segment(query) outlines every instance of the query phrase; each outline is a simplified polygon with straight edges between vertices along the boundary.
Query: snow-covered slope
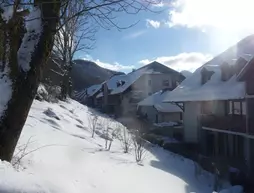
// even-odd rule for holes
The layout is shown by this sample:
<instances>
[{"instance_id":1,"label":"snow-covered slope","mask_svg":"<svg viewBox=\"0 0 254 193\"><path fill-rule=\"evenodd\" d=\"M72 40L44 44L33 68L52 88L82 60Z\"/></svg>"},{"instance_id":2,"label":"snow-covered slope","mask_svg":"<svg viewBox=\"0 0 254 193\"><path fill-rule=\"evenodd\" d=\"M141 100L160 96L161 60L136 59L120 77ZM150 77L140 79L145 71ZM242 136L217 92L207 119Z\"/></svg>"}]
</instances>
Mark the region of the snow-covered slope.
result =
<instances>
[{"instance_id":1,"label":"snow-covered slope","mask_svg":"<svg viewBox=\"0 0 254 193\"><path fill-rule=\"evenodd\" d=\"M110 151L106 151L103 149L105 141L97 135L92 139L88 120L89 114L97 114L94 111L70 99L69 103L52 104L45 102L34 101L32 108L17 147L14 160L20 156L19 150L26 146L26 152L30 152L21 161L22 170L18 172L13 169L11 165L5 162L0 162L0 192L16 193L19 192L33 193L37 192L44 193L82 193L86 192L91 193L152 193L156 192L165 193L188 193L192 192L199 193L211 193L213 179L211 175L205 172L199 177L195 177L194 172L195 168L193 162L166 151L158 147L149 146L147 154L142 166L135 163L135 159L133 153L124 154L119 141L113 141L112 147ZM103 115L98 115L98 128L96 133L101 133L105 126L105 121L111 121L111 127L116 127L117 123Z\"/></svg>"}]
</instances>

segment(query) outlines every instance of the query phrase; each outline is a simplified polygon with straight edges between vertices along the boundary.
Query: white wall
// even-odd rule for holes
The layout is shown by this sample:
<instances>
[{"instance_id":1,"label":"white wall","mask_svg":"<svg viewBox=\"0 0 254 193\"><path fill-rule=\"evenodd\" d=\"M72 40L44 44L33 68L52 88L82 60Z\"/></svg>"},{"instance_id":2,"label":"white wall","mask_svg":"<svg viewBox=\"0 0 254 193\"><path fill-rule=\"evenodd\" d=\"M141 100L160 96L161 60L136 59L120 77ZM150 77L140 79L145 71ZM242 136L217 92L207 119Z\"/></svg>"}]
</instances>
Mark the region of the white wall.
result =
<instances>
[{"instance_id":1,"label":"white wall","mask_svg":"<svg viewBox=\"0 0 254 193\"><path fill-rule=\"evenodd\" d=\"M184 125L184 138L185 142L189 142L198 143L198 137L199 119L201 107L200 102L185 102L184 105L183 121Z\"/></svg>"},{"instance_id":2,"label":"white wall","mask_svg":"<svg viewBox=\"0 0 254 193\"><path fill-rule=\"evenodd\" d=\"M173 75L165 74L146 74L148 75L144 75L137 80L132 86L133 91L134 90L143 91L143 98L145 98L151 94L152 94L166 88L171 88L174 83L175 81L176 83L176 79ZM168 87L167 85L166 87L163 83L163 81L168 81L169 83ZM149 79L151 82L151 84L149 84Z\"/></svg>"}]
</instances>

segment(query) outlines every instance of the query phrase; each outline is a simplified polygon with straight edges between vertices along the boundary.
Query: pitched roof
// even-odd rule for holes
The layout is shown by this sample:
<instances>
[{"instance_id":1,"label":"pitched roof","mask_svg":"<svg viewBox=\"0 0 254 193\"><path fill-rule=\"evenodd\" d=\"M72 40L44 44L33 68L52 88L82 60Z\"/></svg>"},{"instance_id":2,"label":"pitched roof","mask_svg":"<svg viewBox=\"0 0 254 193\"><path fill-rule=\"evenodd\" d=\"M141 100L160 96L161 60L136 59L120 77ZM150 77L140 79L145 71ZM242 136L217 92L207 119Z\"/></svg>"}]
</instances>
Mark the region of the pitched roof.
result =
<instances>
[{"instance_id":1,"label":"pitched roof","mask_svg":"<svg viewBox=\"0 0 254 193\"><path fill-rule=\"evenodd\" d=\"M115 90L114 88L110 94L112 95L121 93L128 89L128 88L142 76L145 74L150 74L157 73L152 70L137 70L139 71L135 71L126 75L125 84L121 85L123 86L116 87Z\"/></svg>"},{"instance_id":2,"label":"pitched roof","mask_svg":"<svg viewBox=\"0 0 254 193\"><path fill-rule=\"evenodd\" d=\"M171 103L163 103L163 102L166 92L162 91L159 91L141 101L141 102L138 103L138 106L153 106L158 110L156 111L163 112L182 112L182 109L175 104Z\"/></svg>"},{"instance_id":3,"label":"pitched roof","mask_svg":"<svg viewBox=\"0 0 254 193\"><path fill-rule=\"evenodd\" d=\"M75 94L75 98L79 100L83 100L87 97L93 96L94 94L100 90L101 86L101 84L96 84L98 85L93 85Z\"/></svg>"},{"instance_id":4,"label":"pitched roof","mask_svg":"<svg viewBox=\"0 0 254 193\"><path fill-rule=\"evenodd\" d=\"M138 69L126 75L125 83L124 85L113 90L112 91L110 94L112 95L121 93L128 89L130 86L142 76L146 74L155 74L162 73L169 74L173 74L177 76L179 76L179 80L184 80L185 78L182 74L162 64L158 62L155 61Z\"/></svg>"},{"instance_id":5,"label":"pitched roof","mask_svg":"<svg viewBox=\"0 0 254 193\"><path fill-rule=\"evenodd\" d=\"M127 75L116 75L114 76L113 76L108 80L102 83L102 85L106 83L108 87L109 90L113 91L117 89L118 87L117 83L121 81L125 84L128 78L127 79ZM102 97L103 95L103 94L101 91L97 96L97 98Z\"/></svg>"},{"instance_id":6,"label":"pitched roof","mask_svg":"<svg viewBox=\"0 0 254 193\"><path fill-rule=\"evenodd\" d=\"M218 56L214 58L196 70L193 75L186 79L175 89L171 92L168 92L165 97L164 102L175 102L198 101L221 100L237 99L241 99L245 97L245 87L244 82L237 81L237 74L234 74L229 80L225 81L221 81L221 65L226 62L230 65L235 65L237 60L241 57L248 61L251 59L254 54L254 35L252 35L239 42L238 44L230 48ZM202 85L201 82L201 72L203 68L214 72L211 77L211 79Z\"/></svg>"}]
</instances>

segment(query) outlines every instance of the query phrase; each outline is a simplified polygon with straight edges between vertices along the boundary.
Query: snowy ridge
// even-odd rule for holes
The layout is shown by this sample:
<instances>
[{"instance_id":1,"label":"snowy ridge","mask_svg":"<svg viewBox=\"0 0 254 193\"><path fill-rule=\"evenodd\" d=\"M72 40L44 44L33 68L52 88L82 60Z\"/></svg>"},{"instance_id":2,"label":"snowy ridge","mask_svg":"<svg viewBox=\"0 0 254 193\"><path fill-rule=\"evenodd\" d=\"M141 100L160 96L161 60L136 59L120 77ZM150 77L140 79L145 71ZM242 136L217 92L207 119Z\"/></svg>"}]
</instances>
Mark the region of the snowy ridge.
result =
<instances>
[{"instance_id":1,"label":"snowy ridge","mask_svg":"<svg viewBox=\"0 0 254 193\"><path fill-rule=\"evenodd\" d=\"M106 116L100 114L72 100L67 103L52 104L45 102L34 101L16 150L15 155L18 156L19 148L28 143L26 152L33 151L21 160L21 168L20 172L15 171L12 166L4 162L0 162L0 192L21 193L19 192L32 193L36 192L45 193L81 193L85 192L94 193L130 193L142 193L140 192L152 193L156 192L165 193L171 192L178 193L194 192L197 193L212 193L213 176L203 170L200 176L195 177L195 164L190 160L181 157L166 151L159 147L149 146L142 166L136 164L132 149L129 154L124 154L120 141L114 140L110 151L104 151L105 140L100 137L106 127L106 122L109 121L112 128L116 128L118 124ZM98 114L98 125L95 138L91 138L91 131L89 128L89 114ZM54 115L43 113L45 111L51 111Z\"/></svg>"},{"instance_id":2,"label":"snowy ridge","mask_svg":"<svg viewBox=\"0 0 254 193\"><path fill-rule=\"evenodd\" d=\"M180 108L176 105L172 103L163 103L163 101L165 97L167 92L165 91L159 91L148 97L142 101L138 103L138 106L153 106L160 112L182 112L182 109Z\"/></svg>"},{"instance_id":3,"label":"snowy ridge","mask_svg":"<svg viewBox=\"0 0 254 193\"><path fill-rule=\"evenodd\" d=\"M165 97L164 102L170 102L199 101L218 100L237 99L241 99L245 97L245 89L244 82L238 82L235 74L227 81L221 81L221 65L225 62L231 65L235 65L236 60L241 57L245 59L246 61L250 61L254 54L254 36L249 36L241 41L236 45L227 50L223 53L211 60L199 68L188 78L181 83L176 89L171 92L168 92ZM209 81L203 85L201 83L201 69L205 68L210 71L213 71L214 73Z\"/></svg>"}]
</instances>

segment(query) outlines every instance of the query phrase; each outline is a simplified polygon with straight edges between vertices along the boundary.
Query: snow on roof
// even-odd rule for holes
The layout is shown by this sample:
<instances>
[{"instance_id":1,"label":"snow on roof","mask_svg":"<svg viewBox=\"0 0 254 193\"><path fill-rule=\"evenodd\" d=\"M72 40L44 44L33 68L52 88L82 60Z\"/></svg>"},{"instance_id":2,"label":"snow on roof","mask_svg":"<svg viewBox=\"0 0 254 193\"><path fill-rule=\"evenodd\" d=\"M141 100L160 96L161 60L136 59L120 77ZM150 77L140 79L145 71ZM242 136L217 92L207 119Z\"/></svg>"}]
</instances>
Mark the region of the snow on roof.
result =
<instances>
[{"instance_id":1,"label":"snow on roof","mask_svg":"<svg viewBox=\"0 0 254 193\"><path fill-rule=\"evenodd\" d=\"M87 90L87 95L90 96L94 95L101 87L101 84L96 84L98 85L93 85L89 87L85 90Z\"/></svg>"},{"instance_id":2,"label":"snow on roof","mask_svg":"<svg viewBox=\"0 0 254 193\"><path fill-rule=\"evenodd\" d=\"M125 91L127 89L137 80L143 75L146 74L158 74L161 72L156 72L150 69L151 70L147 70L146 68L142 68L144 69L137 70L130 73L126 75L125 84L124 84L121 86L117 87L111 91L113 92L109 93L112 95L114 94L118 94Z\"/></svg>"},{"instance_id":3,"label":"snow on roof","mask_svg":"<svg viewBox=\"0 0 254 193\"><path fill-rule=\"evenodd\" d=\"M101 87L101 85L99 84L95 85L93 85L75 94L75 96L78 100L82 100L81 101L86 99L86 97L89 97L94 95Z\"/></svg>"},{"instance_id":4,"label":"snow on roof","mask_svg":"<svg viewBox=\"0 0 254 193\"><path fill-rule=\"evenodd\" d=\"M160 112L182 112L182 109L180 108L176 105L172 103L163 103L163 101L166 93L167 92L159 91L148 97L142 101L138 103L138 106L153 106Z\"/></svg>"},{"instance_id":5,"label":"snow on roof","mask_svg":"<svg viewBox=\"0 0 254 193\"><path fill-rule=\"evenodd\" d=\"M115 90L120 86L117 86L117 83L123 82L122 83L124 87L124 83L125 85L127 81L127 75L115 75L113 76L108 80L102 83L101 85L105 84L106 83L108 87L109 90ZM101 93L97 95L97 98L104 96L103 95L102 91Z\"/></svg>"},{"instance_id":6,"label":"snow on roof","mask_svg":"<svg viewBox=\"0 0 254 193\"><path fill-rule=\"evenodd\" d=\"M227 81L221 81L221 66L225 61L230 65L234 65L236 60L241 57L248 61L252 58L247 54L241 52L241 49L236 49L236 47L232 47L225 52L208 62L196 70L193 75L186 79L175 89L171 92L167 92L163 102L175 102L198 101L222 100L237 99L241 99L245 97L245 87L244 82L238 82L235 74ZM203 68L205 68L210 71L213 71L214 73L209 81L202 85L201 82L201 72Z\"/></svg>"}]
</instances>

